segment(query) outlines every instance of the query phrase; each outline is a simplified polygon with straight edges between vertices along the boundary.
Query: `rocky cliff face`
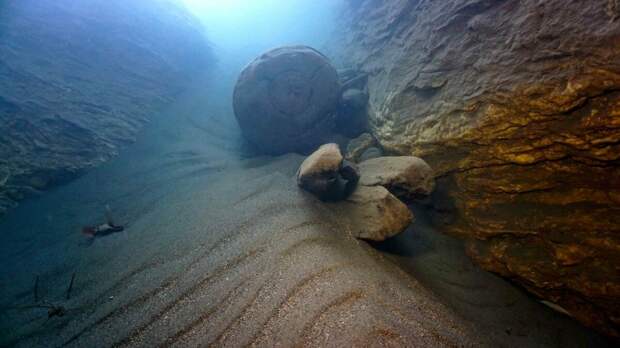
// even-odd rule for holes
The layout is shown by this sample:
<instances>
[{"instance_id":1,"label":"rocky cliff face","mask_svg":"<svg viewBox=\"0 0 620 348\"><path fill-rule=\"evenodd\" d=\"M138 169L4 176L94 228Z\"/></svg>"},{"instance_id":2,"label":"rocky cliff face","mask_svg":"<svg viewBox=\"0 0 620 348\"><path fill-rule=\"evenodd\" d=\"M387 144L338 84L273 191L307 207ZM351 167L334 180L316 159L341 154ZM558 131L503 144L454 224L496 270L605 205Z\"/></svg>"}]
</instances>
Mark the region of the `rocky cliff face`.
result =
<instances>
[{"instance_id":1,"label":"rocky cliff face","mask_svg":"<svg viewBox=\"0 0 620 348\"><path fill-rule=\"evenodd\" d=\"M0 5L0 213L24 197L72 178L87 169L103 162L116 154L122 145L131 142L152 113L167 102L190 81L192 75L203 70L211 60L210 51L197 23L180 7L171 1L73 0L46 1L32 0L7 0Z\"/></svg>"},{"instance_id":2,"label":"rocky cliff face","mask_svg":"<svg viewBox=\"0 0 620 348\"><path fill-rule=\"evenodd\" d=\"M483 267L513 280L540 297L560 306L582 322L612 336L620 337L620 4L617 0L567 1L510 0L388 1L352 1L343 19L341 34L333 45L333 55L339 57L341 64L355 67L370 73L369 81L372 129L384 148L393 153L417 155L427 160L436 171L437 191L434 200L447 231L466 238L470 255Z\"/></svg>"}]
</instances>

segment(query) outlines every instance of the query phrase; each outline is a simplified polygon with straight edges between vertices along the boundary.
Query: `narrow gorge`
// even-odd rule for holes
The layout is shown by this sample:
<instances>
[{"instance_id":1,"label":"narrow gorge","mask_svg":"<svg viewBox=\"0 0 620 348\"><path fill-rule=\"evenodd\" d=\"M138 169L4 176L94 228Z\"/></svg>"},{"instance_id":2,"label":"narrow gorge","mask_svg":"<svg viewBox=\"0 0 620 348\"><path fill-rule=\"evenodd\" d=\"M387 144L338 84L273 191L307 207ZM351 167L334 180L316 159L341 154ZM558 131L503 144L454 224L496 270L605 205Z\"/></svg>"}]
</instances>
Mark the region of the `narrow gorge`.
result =
<instances>
[{"instance_id":1,"label":"narrow gorge","mask_svg":"<svg viewBox=\"0 0 620 348\"><path fill-rule=\"evenodd\" d=\"M5 0L0 6L0 347L273 347L615 347L620 339L620 2L616 0L565 1L543 0Z\"/></svg>"}]
</instances>

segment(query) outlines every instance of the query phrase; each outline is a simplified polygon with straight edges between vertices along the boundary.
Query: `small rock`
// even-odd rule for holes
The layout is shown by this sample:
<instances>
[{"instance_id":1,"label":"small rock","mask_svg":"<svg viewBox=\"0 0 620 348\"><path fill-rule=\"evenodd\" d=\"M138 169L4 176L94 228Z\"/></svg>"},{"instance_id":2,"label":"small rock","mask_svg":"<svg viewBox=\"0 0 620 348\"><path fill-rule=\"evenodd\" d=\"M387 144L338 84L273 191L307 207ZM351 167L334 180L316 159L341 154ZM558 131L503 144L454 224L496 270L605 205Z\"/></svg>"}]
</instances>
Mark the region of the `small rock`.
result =
<instances>
[{"instance_id":1,"label":"small rock","mask_svg":"<svg viewBox=\"0 0 620 348\"><path fill-rule=\"evenodd\" d=\"M359 178L359 173L357 167L352 163L348 161L344 161L343 157L337 144L332 143L323 145L317 150L305 159L301 165L297 174L297 181L298 185L305 190L314 194L322 200L329 201L337 201L345 198L353 192Z\"/></svg>"},{"instance_id":2,"label":"small rock","mask_svg":"<svg viewBox=\"0 0 620 348\"><path fill-rule=\"evenodd\" d=\"M367 186L358 186L356 190L344 201L333 204L334 209L338 215L346 225L354 237L364 239L376 241L382 241L398 234L406 229L413 221L413 215L406 205L384 188L380 186L369 187Z\"/></svg>"},{"instance_id":3,"label":"small rock","mask_svg":"<svg viewBox=\"0 0 620 348\"><path fill-rule=\"evenodd\" d=\"M362 162L367 160L369 159L381 157L383 156L383 151L377 147L371 147L367 149L366 149L361 155L358 162Z\"/></svg>"},{"instance_id":4,"label":"small rock","mask_svg":"<svg viewBox=\"0 0 620 348\"><path fill-rule=\"evenodd\" d=\"M383 186L400 198L403 199L411 199L416 197L429 195L434 189L434 179L433 172L429 165L423 160L417 157L411 156L386 156L367 160L359 164L359 168L361 173L360 185L369 186Z\"/></svg>"},{"instance_id":5,"label":"small rock","mask_svg":"<svg viewBox=\"0 0 620 348\"><path fill-rule=\"evenodd\" d=\"M368 102L368 93L359 89L353 89L355 88L345 90L342 95L341 100L336 119L336 131L349 137L355 137L368 130L368 116L366 107Z\"/></svg>"},{"instance_id":6,"label":"small rock","mask_svg":"<svg viewBox=\"0 0 620 348\"><path fill-rule=\"evenodd\" d=\"M353 139L348 143L347 147L347 151L345 157L348 160L355 162L359 162L360 157L367 149L372 147L376 144L376 140L370 133L364 133L357 137Z\"/></svg>"},{"instance_id":7,"label":"small rock","mask_svg":"<svg viewBox=\"0 0 620 348\"><path fill-rule=\"evenodd\" d=\"M347 90L343 92L342 97L342 103L346 106L351 107L357 109L361 109L365 108L368 102L369 97L367 92L358 89L352 88Z\"/></svg>"}]
</instances>

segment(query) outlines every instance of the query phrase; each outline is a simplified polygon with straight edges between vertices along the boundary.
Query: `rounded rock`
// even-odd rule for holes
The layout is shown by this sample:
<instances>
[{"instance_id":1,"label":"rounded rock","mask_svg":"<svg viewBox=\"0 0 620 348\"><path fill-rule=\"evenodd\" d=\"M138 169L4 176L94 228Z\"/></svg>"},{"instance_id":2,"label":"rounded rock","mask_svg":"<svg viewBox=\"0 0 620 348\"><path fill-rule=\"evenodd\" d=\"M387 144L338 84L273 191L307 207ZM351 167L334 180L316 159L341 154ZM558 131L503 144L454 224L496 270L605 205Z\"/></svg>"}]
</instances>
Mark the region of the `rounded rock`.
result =
<instances>
[{"instance_id":1,"label":"rounded rock","mask_svg":"<svg viewBox=\"0 0 620 348\"><path fill-rule=\"evenodd\" d=\"M412 156L386 156L365 160L359 164L359 169L361 173L359 184L367 186L383 186L398 197L408 201L423 196L427 196L431 194L435 186L433 170L425 161L420 158Z\"/></svg>"},{"instance_id":2,"label":"rounded rock","mask_svg":"<svg viewBox=\"0 0 620 348\"><path fill-rule=\"evenodd\" d=\"M359 173L356 166L349 162L344 160L338 145L334 143L329 143L322 146L303 161L297 173L297 182L300 187L325 201L336 201L346 198L355 188L359 177Z\"/></svg>"},{"instance_id":3,"label":"rounded rock","mask_svg":"<svg viewBox=\"0 0 620 348\"><path fill-rule=\"evenodd\" d=\"M233 100L234 112L244 137L257 152L276 155L291 152L307 153L321 144L327 142L333 133L336 112L340 96L340 85L338 75L326 57L319 52L307 46L291 46L279 48L266 52L249 64L241 73L234 89Z\"/></svg>"},{"instance_id":4,"label":"rounded rock","mask_svg":"<svg viewBox=\"0 0 620 348\"><path fill-rule=\"evenodd\" d=\"M414 217L412 213L405 204L393 195L386 188L379 186L358 186L356 190L344 201L336 203L331 206L332 210L336 212L351 234L357 238L376 241L382 241L392 237L402 232L414 221Z\"/></svg>"}]
</instances>

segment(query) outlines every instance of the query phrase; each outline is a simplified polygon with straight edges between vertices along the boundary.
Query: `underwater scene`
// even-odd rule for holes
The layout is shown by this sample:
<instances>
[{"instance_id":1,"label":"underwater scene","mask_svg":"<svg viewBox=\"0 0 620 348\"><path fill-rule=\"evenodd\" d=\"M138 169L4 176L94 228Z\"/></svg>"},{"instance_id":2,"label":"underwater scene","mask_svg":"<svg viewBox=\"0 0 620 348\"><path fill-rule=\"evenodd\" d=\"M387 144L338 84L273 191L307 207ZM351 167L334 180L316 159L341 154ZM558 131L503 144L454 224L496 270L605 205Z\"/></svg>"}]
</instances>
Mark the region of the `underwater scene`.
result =
<instances>
[{"instance_id":1,"label":"underwater scene","mask_svg":"<svg viewBox=\"0 0 620 348\"><path fill-rule=\"evenodd\" d=\"M610 0L0 0L0 347L617 347L620 343L620 1Z\"/></svg>"}]
</instances>

